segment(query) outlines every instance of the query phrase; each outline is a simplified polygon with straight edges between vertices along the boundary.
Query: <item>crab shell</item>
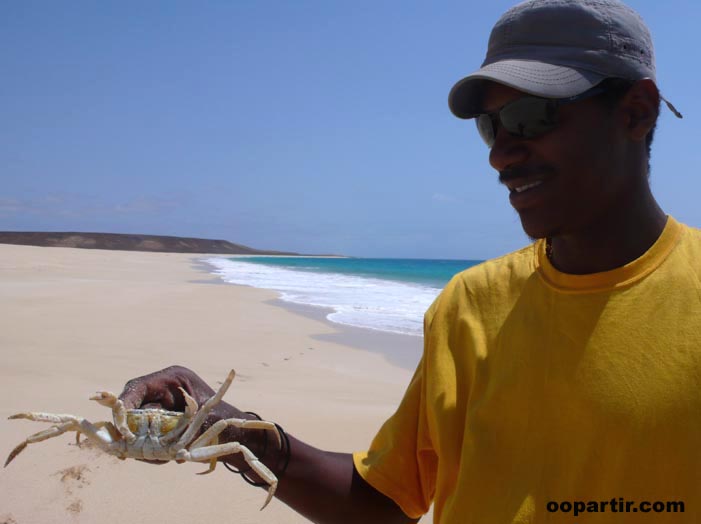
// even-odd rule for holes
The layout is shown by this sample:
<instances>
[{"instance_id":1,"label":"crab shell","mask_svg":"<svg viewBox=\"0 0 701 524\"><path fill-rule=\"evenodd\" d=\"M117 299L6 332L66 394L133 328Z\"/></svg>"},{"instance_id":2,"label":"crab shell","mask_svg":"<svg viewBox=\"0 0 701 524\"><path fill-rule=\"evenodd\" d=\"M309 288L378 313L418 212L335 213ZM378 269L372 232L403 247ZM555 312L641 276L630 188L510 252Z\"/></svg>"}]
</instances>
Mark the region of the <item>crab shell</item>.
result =
<instances>
[{"instance_id":1,"label":"crab shell","mask_svg":"<svg viewBox=\"0 0 701 524\"><path fill-rule=\"evenodd\" d=\"M180 424L185 413L152 408L146 409L135 409L127 410L126 415L127 425L132 432L137 436L151 435L153 437L157 437L166 435L175 429Z\"/></svg>"}]
</instances>

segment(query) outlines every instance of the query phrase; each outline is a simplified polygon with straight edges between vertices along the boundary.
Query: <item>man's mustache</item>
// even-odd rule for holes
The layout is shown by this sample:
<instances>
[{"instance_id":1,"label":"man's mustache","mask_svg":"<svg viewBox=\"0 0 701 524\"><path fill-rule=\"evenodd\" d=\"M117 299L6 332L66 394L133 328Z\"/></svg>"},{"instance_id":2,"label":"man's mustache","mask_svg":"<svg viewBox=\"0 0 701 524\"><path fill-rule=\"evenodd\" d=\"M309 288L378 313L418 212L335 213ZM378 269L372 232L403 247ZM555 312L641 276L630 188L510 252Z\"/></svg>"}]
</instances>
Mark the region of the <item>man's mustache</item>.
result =
<instances>
[{"instance_id":1,"label":"man's mustache","mask_svg":"<svg viewBox=\"0 0 701 524\"><path fill-rule=\"evenodd\" d=\"M541 175L550 176L555 173L555 169L550 166L540 165L535 165L533 166L519 166L507 169L499 172L499 183L504 184L512 180L529 177L537 175Z\"/></svg>"}]
</instances>

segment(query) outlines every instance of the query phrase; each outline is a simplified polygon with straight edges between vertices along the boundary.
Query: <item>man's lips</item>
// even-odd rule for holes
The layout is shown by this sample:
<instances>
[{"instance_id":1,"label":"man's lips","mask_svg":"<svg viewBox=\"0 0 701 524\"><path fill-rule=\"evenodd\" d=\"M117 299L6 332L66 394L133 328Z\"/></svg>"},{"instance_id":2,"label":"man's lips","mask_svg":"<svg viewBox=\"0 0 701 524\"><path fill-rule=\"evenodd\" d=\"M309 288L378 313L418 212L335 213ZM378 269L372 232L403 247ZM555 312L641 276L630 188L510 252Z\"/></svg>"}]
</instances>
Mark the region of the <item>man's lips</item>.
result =
<instances>
[{"instance_id":1,"label":"man's lips","mask_svg":"<svg viewBox=\"0 0 701 524\"><path fill-rule=\"evenodd\" d=\"M536 165L532 166L524 166L514 167L499 172L499 182L505 185L512 191L519 187L527 184L545 180L554 174L554 171L551 167L542 165Z\"/></svg>"},{"instance_id":2,"label":"man's lips","mask_svg":"<svg viewBox=\"0 0 701 524\"><path fill-rule=\"evenodd\" d=\"M551 178L553 170L549 168L541 166L530 166L516 168L501 172L499 177L500 183L504 184L509 190L511 204L517 209L534 206L540 201L542 195L547 188L548 179Z\"/></svg>"},{"instance_id":3,"label":"man's lips","mask_svg":"<svg viewBox=\"0 0 701 524\"><path fill-rule=\"evenodd\" d=\"M545 178L538 178L530 177L526 179L518 179L509 181L504 183L508 188L510 192L521 193L527 191L540 185L544 182Z\"/></svg>"}]
</instances>

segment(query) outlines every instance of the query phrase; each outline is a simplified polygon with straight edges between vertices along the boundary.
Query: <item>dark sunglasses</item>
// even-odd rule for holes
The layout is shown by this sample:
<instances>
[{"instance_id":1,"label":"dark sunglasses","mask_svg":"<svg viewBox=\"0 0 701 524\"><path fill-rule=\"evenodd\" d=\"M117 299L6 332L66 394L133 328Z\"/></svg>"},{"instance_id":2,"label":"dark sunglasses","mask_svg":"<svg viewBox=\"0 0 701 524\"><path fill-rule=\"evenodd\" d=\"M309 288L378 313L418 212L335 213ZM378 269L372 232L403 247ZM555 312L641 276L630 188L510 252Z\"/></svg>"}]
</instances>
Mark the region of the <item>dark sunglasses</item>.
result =
<instances>
[{"instance_id":1,"label":"dark sunglasses","mask_svg":"<svg viewBox=\"0 0 701 524\"><path fill-rule=\"evenodd\" d=\"M578 95L569 98L553 99L530 96L525 96L505 105L498 112L481 114L476 117L476 123L479 134L489 148L494 146L498 129L500 125L511 135L524 138L535 138L557 127L558 123L558 107L603 93L606 89L602 87L596 86L595 87Z\"/></svg>"}]
</instances>

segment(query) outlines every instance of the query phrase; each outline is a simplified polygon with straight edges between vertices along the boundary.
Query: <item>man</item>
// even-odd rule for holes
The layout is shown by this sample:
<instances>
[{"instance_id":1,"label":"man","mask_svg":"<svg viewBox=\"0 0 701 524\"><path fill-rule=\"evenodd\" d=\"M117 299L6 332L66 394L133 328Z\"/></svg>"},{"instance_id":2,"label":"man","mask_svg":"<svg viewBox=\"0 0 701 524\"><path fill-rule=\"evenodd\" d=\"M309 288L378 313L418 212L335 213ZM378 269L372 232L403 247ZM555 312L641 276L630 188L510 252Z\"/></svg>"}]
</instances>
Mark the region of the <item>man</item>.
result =
<instances>
[{"instance_id":1,"label":"man","mask_svg":"<svg viewBox=\"0 0 701 524\"><path fill-rule=\"evenodd\" d=\"M426 314L424 356L396 413L384 424L367 452L348 454L323 452L293 438L278 451L261 432L230 430L222 440L237 439L253 449L280 478L277 497L315 522L410 522L422 516L433 502L435 522L477 524L552 522L697 522L701 517L701 322L701 234L665 215L652 196L648 181L649 148L659 109L652 45L647 28L635 12L615 0L532 0L509 10L493 28L484 67L457 83L449 95L450 109L460 118L473 118L526 233L537 241L522 250L472 268L454 277ZM201 403L214 392L188 369L173 367L130 382L122 396L128 408L155 401L167 407L181 407L180 385ZM256 418L223 404L212 418ZM245 468L241 457L229 456L225 462Z\"/></svg>"}]
</instances>

